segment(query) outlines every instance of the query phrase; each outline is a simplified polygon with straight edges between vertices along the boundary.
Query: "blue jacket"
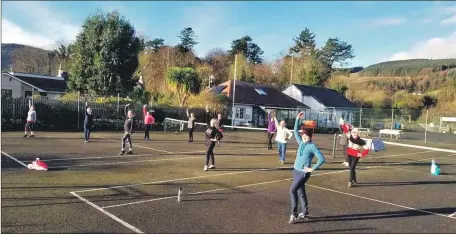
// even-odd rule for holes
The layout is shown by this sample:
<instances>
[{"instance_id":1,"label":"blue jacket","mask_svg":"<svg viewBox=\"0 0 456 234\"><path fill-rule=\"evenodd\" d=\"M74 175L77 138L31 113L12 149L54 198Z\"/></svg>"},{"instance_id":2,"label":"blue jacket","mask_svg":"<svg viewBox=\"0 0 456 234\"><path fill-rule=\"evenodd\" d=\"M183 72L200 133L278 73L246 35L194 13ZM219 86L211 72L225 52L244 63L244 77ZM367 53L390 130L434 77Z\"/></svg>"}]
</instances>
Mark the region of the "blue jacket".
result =
<instances>
[{"instance_id":1,"label":"blue jacket","mask_svg":"<svg viewBox=\"0 0 456 234\"><path fill-rule=\"evenodd\" d=\"M294 165L294 169L299 171L303 171L304 167L310 168L312 161L313 157L316 155L318 159L317 163L311 168L314 170L318 169L325 161L325 159L321 152L319 150L314 143L310 142L308 142L304 143L302 139L298 129L299 125L299 119L297 118L295 122L294 130L294 134L297 141L299 145L297 150L297 154L296 159Z\"/></svg>"}]
</instances>

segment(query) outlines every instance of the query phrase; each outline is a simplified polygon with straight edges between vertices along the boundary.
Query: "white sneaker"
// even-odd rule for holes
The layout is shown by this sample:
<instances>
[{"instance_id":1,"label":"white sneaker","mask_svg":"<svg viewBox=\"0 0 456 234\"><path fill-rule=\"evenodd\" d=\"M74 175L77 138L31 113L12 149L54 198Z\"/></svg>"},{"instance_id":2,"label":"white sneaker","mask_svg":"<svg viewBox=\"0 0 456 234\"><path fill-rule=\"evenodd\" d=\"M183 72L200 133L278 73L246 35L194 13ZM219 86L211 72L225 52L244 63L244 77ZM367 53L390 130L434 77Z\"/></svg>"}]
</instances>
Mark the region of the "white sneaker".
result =
<instances>
[{"instance_id":1,"label":"white sneaker","mask_svg":"<svg viewBox=\"0 0 456 234\"><path fill-rule=\"evenodd\" d=\"M214 165L211 165L207 168L212 169L216 168L215 167Z\"/></svg>"},{"instance_id":2,"label":"white sneaker","mask_svg":"<svg viewBox=\"0 0 456 234\"><path fill-rule=\"evenodd\" d=\"M349 163L347 162L342 163L344 164L344 166L348 167L349 165Z\"/></svg>"},{"instance_id":3,"label":"white sneaker","mask_svg":"<svg viewBox=\"0 0 456 234\"><path fill-rule=\"evenodd\" d=\"M297 219L297 217L292 214L290 217L289 221L288 222L289 224L293 224L296 223Z\"/></svg>"},{"instance_id":4,"label":"white sneaker","mask_svg":"<svg viewBox=\"0 0 456 234\"><path fill-rule=\"evenodd\" d=\"M309 215L304 215L304 213L300 213L298 216L298 219L303 220L308 220L309 219Z\"/></svg>"},{"instance_id":5,"label":"white sneaker","mask_svg":"<svg viewBox=\"0 0 456 234\"><path fill-rule=\"evenodd\" d=\"M203 170L206 171L208 170L208 166L206 165L205 165Z\"/></svg>"}]
</instances>

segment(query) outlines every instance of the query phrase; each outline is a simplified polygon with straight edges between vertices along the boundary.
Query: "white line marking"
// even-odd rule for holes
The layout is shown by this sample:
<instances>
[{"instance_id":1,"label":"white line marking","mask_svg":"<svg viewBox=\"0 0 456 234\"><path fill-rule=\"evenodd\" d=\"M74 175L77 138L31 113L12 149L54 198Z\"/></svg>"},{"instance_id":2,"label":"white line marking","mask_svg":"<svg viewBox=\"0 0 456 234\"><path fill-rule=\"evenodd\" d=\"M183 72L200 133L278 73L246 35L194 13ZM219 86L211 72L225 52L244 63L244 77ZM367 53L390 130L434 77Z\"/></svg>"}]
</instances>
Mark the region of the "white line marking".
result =
<instances>
[{"instance_id":1,"label":"white line marking","mask_svg":"<svg viewBox=\"0 0 456 234\"><path fill-rule=\"evenodd\" d=\"M308 186L320 189L337 193L355 197L368 200L386 204L394 206L408 209L430 214L444 217L448 218L456 219L456 217L453 218L453 217L429 211L423 210L405 206L392 203L379 200L362 196L357 195L340 191L330 189L317 186L309 184L306 185Z\"/></svg>"},{"instance_id":2,"label":"white line marking","mask_svg":"<svg viewBox=\"0 0 456 234\"><path fill-rule=\"evenodd\" d=\"M1 153L13 160L27 168L28 168L27 165L15 158L3 151L1 151Z\"/></svg>"},{"instance_id":3,"label":"white line marking","mask_svg":"<svg viewBox=\"0 0 456 234\"><path fill-rule=\"evenodd\" d=\"M291 180L293 178L290 178L286 179L282 179L278 180L255 183L245 185L235 186L233 187L216 189L197 192L187 194L189 195L194 195L208 193L219 191L234 189L239 188L255 186L260 185L273 183ZM178 196L168 196L166 197L158 198L134 202L108 206L102 207L103 209L117 207L131 205L143 203L147 202L151 202L161 200L175 198ZM340 173L343 171L334 171L336 172L321 173L314 175L312 175L312 177L322 175L338 173ZM349 170L346 170L342 172L345 172Z\"/></svg>"},{"instance_id":4,"label":"white line marking","mask_svg":"<svg viewBox=\"0 0 456 234\"><path fill-rule=\"evenodd\" d=\"M372 159L385 158L392 157L401 156L408 155L419 154L432 152L434 151L422 151L422 152L406 153L394 155L390 155L377 157L376 156L365 158L368 159Z\"/></svg>"},{"instance_id":5,"label":"white line marking","mask_svg":"<svg viewBox=\"0 0 456 234\"><path fill-rule=\"evenodd\" d=\"M456 216L456 212L452 214L447 217L452 217Z\"/></svg>"},{"instance_id":6,"label":"white line marking","mask_svg":"<svg viewBox=\"0 0 456 234\"><path fill-rule=\"evenodd\" d=\"M75 193L76 192L70 192L70 194L71 194L79 199L84 202L93 207L104 214L118 222L124 226L128 228L132 231L136 233L144 233L144 232L133 226L107 211L91 202Z\"/></svg>"},{"instance_id":7,"label":"white line marking","mask_svg":"<svg viewBox=\"0 0 456 234\"><path fill-rule=\"evenodd\" d=\"M134 157L151 156L156 156L156 154L137 154L133 155L120 155L108 156L90 157L86 157L68 158L56 159L40 160L43 161L47 162L52 161L68 161L77 160L94 159L105 159L123 157L129 157L127 158Z\"/></svg>"},{"instance_id":8,"label":"white line marking","mask_svg":"<svg viewBox=\"0 0 456 234\"><path fill-rule=\"evenodd\" d=\"M284 179L271 181L256 183L226 188L222 188L213 190L203 191L194 193L190 193L190 195L192 195L206 193L217 191L227 190L237 188L247 187L265 184L274 183L284 181L292 180L292 178L287 178L289 179ZM169 196L167 197L157 198L153 199L145 200L134 202L121 204L102 207L103 208L110 208L124 206L138 204L147 202L151 202L161 200L173 198L178 197L176 196ZM343 170L341 171L336 171L324 173L320 173L313 175L311 177L324 175L342 173L350 171L348 170ZM388 166L383 166L379 165L381 166L375 166L365 167L365 169L369 169L382 167L386 167ZM420 160L412 160L407 162L413 162L429 160L430 159L422 159ZM403 162L399 163L393 163L398 165L401 164L408 163L406 162ZM443 156L439 158L445 157L452 156L450 155L446 156ZM217 174L220 175L225 175L223 174ZM250 171L248 172L252 172L254 171ZM231 173L227 173L225 174L229 174Z\"/></svg>"},{"instance_id":9,"label":"white line marking","mask_svg":"<svg viewBox=\"0 0 456 234\"><path fill-rule=\"evenodd\" d=\"M385 144L387 144L401 146L406 147L419 149L423 149L437 151L443 152L456 153L456 150L445 149L430 147L415 145L406 144L393 142L384 141Z\"/></svg>"},{"instance_id":10,"label":"white line marking","mask_svg":"<svg viewBox=\"0 0 456 234\"><path fill-rule=\"evenodd\" d=\"M157 151L166 153L171 154L173 154L173 152L162 150L154 148L142 146L137 144L135 144L134 147L138 147L142 148L149 149ZM104 139L110 141L116 142L120 142L121 141L109 139L107 138L97 136L96 138L99 138Z\"/></svg>"},{"instance_id":11,"label":"white line marking","mask_svg":"<svg viewBox=\"0 0 456 234\"><path fill-rule=\"evenodd\" d=\"M50 169L57 168L66 168L77 167L94 166L109 165L126 164L144 162L163 161L182 160L186 159L190 159L201 158L201 156L197 156L199 157L189 157L171 158L156 159L146 160L131 161L121 162L101 163L95 164L82 164L67 166L63 166L49 167Z\"/></svg>"},{"instance_id":12,"label":"white line marking","mask_svg":"<svg viewBox=\"0 0 456 234\"><path fill-rule=\"evenodd\" d=\"M165 180L159 181L148 182L135 184L123 185L108 187L103 188L99 188L83 190L75 191L77 193L94 191L105 190L115 188L131 187L143 185L157 184L170 182L186 180L204 178L221 176L226 175L240 174L249 173L260 171L265 171L281 169L283 168L273 168L271 169L265 169L251 170L235 172L224 173L207 175L191 177L182 178Z\"/></svg>"}]
</instances>

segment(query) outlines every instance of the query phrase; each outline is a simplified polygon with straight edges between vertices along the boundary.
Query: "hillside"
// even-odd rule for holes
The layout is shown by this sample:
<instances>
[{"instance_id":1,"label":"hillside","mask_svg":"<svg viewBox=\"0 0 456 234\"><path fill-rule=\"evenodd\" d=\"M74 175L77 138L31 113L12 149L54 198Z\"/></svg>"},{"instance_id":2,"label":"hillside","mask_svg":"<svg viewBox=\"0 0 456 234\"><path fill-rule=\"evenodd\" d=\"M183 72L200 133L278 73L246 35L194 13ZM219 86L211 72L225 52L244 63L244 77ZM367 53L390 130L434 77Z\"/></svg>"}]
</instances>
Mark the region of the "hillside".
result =
<instances>
[{"instance_id":1,"label":"hillside","mask_svg":"<svg viewBox=\"0 0 456 234\"><path fill-rule=\"evenodd\" d=\"M13 71L17 71L48 75L50 70L53 72L57 69L54 61L51 62L51 67L49 70L49 58L48 54L50 51L30 46L19 44L2 43L1 56L1 71L9 71L11 66L13 66ZM15 64L13 63L14 57L21 58L26 56L28 58L24 60L22 59L17 59Z\"/></svg>"},{"instance_id":2,"label":"hillside","mask_svg":"<svg viewBox=\"0 0 456 234\"><path fill-rule=\"evenodd\" d=\"M404 60L383 62L377 64L371 65L362 70L358 72L360 77L414 77L427 74L452 70L452 74L447 74L456 77L456 73L453 68L456 68L456 59L438 59L434 60L430 59L413 59L411 60Z\"/></svg>"}]
</instances>

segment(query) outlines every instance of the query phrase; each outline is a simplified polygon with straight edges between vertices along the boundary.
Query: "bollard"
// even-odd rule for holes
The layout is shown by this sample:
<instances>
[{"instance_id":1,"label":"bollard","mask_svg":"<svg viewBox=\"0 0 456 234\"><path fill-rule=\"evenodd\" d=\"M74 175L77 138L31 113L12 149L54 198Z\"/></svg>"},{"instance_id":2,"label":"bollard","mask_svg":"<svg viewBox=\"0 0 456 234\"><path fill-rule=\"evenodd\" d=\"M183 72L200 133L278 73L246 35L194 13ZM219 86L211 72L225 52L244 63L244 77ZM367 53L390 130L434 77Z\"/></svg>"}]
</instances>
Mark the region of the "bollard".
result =
<instances>
[{"instance_id":1,"label":"bollard","mask_svg":"<svg viewBox=\"0 0 456 234\"><path fill-rule=\"evenodd\" d=\"M177 201L180 202L181 202L182 190L182 188L179 188L178 192L178 196L177 199L178 197Z\"/></svg>"}]
</instances>

